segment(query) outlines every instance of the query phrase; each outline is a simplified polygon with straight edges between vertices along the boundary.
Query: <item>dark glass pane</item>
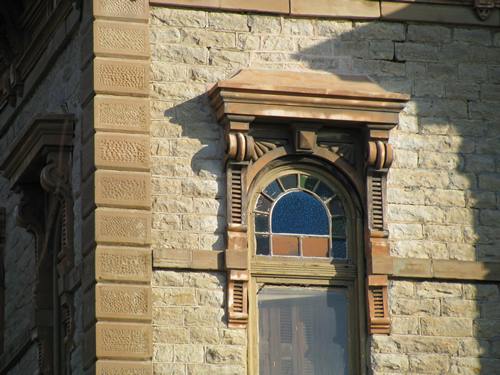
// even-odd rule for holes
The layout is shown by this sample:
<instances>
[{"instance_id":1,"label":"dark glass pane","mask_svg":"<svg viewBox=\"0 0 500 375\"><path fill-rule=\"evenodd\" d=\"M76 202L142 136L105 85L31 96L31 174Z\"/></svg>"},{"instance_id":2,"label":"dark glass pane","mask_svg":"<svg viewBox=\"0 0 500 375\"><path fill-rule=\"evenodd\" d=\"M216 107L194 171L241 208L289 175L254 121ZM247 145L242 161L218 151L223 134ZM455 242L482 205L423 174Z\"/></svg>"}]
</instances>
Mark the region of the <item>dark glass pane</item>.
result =
<instances>
[{"instance_id":1,"label":"dark glass pane","mask_svg":"<svg viewBox=\"0 0 500 375\"><path fill-rule=\"evenodd\" d=\"M258 235L260 234L256 235L256 254L259 255L268 255L270 254L269 245L269 236L267 235Z\"/></svg>"},{"instance_id":2,"label":"dark glass pane","mask_svg":"<svg viewBox=\"0 0 500 375\"><path fill-rule=\"evenodd\" d=\"M292 174L280 178L280 180L285 190L294 189L292 188L297 188L297 176L296 174Z\"/></svg>"},{"instance_id":3,"label":"dark glass pane","mask_svg":"<svg viewBox=\"0 0 500 375\"><path fill-rule=\"evenodd\" d=\"M255 231L258 232L269 232L269 217L268 215L260 214L255 214Z\"/></svg>"},{"instance_id":4,"label":"dark glass pane","mask_svg":"<svg viewBox=\"0 0 500 375\"><path fill-rule=\"evenodd\" d=\"M309 289L297 287L264 287L258 295L259 321L259 341L260 375L303 375L307 374L322 375L345 375L349 374L348 361L348 300L347 291L343 288L317 289Z\"/></svg>"},{"instance_id":5,"label":"dark glass pane","mask_svg":"<svg viewBox=\"0 0 500 375\"><path fill-rule=\"evenodd\" d=\"M300 178L300 187L301 187L308 190L313 190L318 180L317 178L311 176L301 175Z\"/></svg>"},{"instance_id":6,"label":"dark glass pane","mask_svg":"<svg viewBox=\"0 0 500 375\"><path fill-rule=\"evenodd\" d=\"M335 258L343 259L347 258L347 243L345 239L335 239L334 237L333 241L332 250L332 257Z\"/></svg>"},{"instance_id":7,"label":"dark glass pane","mask_svg":"<svg viewBox=\"0 0 500 375\"><path fill-rule=\"evenodd\" d=\"M343 205L341 201L337 198L335 199L333 199L330 203L330 211L332 216L341 216L345 215Z\"/></svg>"},{"instance_id":8,"label":"dark glass pane","mask_svg":"<svg viewBox=\"0 0 500 375\"><path fill-rule=\"evenodd\" d=\"M282 190L278 183L275 181L272 182L272 183L267 186L264 190L265 193L269 196L274 199L278 197L278 195L282 193Z\"/></svg>"},{"instance_id":9,"label":"dark glass pane","mask_svg":"<svg viewBox=\"0 0 500 375\"><path fill-rule=\"evenodd\" d=\"M335 236L340 236L344 237L345 236L346 226L345 217L341 216L342 217L334 217L332 220L332 234Z\"/></svg>"},{"instance_id":10,"label":"dark glass pane","mask_svg":"<svg viewBox=\"0 0 500 375\"><path fill-rule=\"evenodd\" d=\"M327 185L322 182L318 185L318 186L315 192L321 199L326 200L332 197L334 193Z\"/></svg>"},{"instance_id":11,"label":"dark glass pane","mask_svg":"<svg viewBox=\"0 0 500 375\"><path fill-rule=\"evenodd\" d=\"M302 240L302 255L306 257L329 257L329 238L325 237L303 237Z\"/></svg>"},{"instance_id":12,"label":"dark glass pane","mask_svg":"<svg viewBox=\"0 0 500 375\"><path fill-rule=\"evenodd\" d=\"M275 204L272 214L272 233L281 233L319 235L329 235L329 218L323 204L311 195L307 193L294 191L282 196Z\"/></svg>"},{"instance_id":13,"label":"dark glass pane","mask_svg":"<svg viewBox=\"0 0 500 375\"><path fill-rule=\"evenodd\" d=\"M295 236L288 236L272 235L272 255L276 255L299 256L299 238Z\"/></svg>"},{"instance_id":14,"label":"dark glass pane","mask_svg":"<svg viewBox=\"0 0 500 375\"><path fill-rule=\"evenodd\" d=\"M271 201L263 195L260 195L257 201L256 206L256 210L264 212L269 212L269 211L271 207Z\"/></svg>"}]
</instances>

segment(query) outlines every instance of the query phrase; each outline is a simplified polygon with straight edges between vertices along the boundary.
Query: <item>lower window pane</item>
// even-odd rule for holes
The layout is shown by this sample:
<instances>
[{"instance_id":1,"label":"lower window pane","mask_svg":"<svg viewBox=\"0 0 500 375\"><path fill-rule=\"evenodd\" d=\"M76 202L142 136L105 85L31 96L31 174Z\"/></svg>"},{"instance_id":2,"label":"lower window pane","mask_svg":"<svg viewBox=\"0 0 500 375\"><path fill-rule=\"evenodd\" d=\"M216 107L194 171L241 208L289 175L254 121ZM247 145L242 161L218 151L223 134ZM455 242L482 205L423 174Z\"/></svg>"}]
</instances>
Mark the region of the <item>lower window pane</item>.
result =
<instances>
[{"instance_id":1,"label":"lower window pane","mask_svg":"<svg viewBox=\"0 0 500 375\"><path fill-rule=\"evenodd\" d=\"M322 289L315 289L296 287L264 287L260 292L258 297L259 317L259 351L260 375L348 375L348 345L347 336L348 330L347 317L348 307L347 292L346 288Z\"/></svg>"}]
</instances>

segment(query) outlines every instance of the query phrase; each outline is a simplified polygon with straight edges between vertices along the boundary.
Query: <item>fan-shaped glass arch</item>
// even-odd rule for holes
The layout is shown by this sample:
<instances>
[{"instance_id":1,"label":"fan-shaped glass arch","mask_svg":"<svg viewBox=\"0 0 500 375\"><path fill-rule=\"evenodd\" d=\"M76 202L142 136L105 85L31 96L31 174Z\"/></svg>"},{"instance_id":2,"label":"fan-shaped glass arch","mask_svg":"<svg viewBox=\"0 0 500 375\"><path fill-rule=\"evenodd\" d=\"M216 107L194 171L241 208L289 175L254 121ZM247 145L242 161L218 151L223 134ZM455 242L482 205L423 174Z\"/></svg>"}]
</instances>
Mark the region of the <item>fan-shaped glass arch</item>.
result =
<instances>
[{"instance_id":1,"label":"fan-shaped glass arch","mask_svg":"<svg viewBox=\"0 0 500 375\"><path fill-rule=\"evenodd\" d=\"M334 187L325 180L317 176L300 172L291 172L275 179L262 190L257 198L254 209L254 226L256 250L256 255L269 255L312 257L331 257L337 259L347 259L346 219L344 207L340 196Z\"/></svg>"}]
</instances>

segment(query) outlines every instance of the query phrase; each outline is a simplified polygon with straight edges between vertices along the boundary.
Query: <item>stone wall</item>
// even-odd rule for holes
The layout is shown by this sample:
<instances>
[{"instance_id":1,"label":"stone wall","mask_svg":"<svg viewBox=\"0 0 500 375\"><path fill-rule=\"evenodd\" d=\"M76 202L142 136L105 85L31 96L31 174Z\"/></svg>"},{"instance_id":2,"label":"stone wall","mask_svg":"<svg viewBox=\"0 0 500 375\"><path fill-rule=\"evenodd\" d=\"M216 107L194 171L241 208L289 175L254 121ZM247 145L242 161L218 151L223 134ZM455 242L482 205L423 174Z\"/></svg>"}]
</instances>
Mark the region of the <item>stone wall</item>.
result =
<instances>
[{"instance_id":1,"label":"stone wall","mask_svg":"<svg viewBox=\"0 0 500 375\"><path fill-rule=\"evenodd\" d=\"M43 79L35 89L32 96L27 98L9 125L7 132L0 138L0 161L5 157L5 153L14 142L25 127L29 126L36 117L54 113L73 113L77 119L75 126L75 147L73 155L73 189L75 196L75 260L77 264L81 263L80 220L79 208L81 204L79 196L80 192L80 150L79 143L81 130L79 121L80 113L80 54L81 42L77 32L55 61ZM7 180L0 177L0 205L5 206L7 214L6 244L4 257L5 281L5 298L4 315L5 319L4 344L5 351L12 350L23 334L30 338L29 330L33 327L34 321L33 286L36 273L34 237L24 229L16 226L16 207L19 201L19 195L8 190ZM81 312L78 307L81 307L81 294L79 291L75 297L76 314L75 319L75 349L72 354L71 365L74 369L81 369ZM9 374L33 374L38 365L37 349L33 345L9 372Z\"/></svg>"},{"instance_id":2,"label":"stone wall","mask_svg":"<svg viewBox=\"0 0 500 375\"><path fill-rule=\"evenodd\" d=\"M496 109L500 104L500 32L484 28L468 28L437 25L321 20L160 8L152 8L151 21L152 62L152 94L153 250L224 250L223 232L225 221L223 159L223 141L206 96L208 86L247 67L280 70L303 70L368 75L384 89L410 94L412 99L400 118L400 126L390 135L397 154L388 183L391 253L400 257L466 260L499 260L500 226L500 116ZM490 373L500 362L500 351L495 337L500 335L499 294L498 285L451 282L400 280L391 282L390 293L393 328L391 336L374 336L371 342L371 366L375 374ZM157 269L154 276L154 353L155 374L245 373L245 337L241 331L225 329L223 311L224 278L221 274Z\"/></svg>"}]
</instances>

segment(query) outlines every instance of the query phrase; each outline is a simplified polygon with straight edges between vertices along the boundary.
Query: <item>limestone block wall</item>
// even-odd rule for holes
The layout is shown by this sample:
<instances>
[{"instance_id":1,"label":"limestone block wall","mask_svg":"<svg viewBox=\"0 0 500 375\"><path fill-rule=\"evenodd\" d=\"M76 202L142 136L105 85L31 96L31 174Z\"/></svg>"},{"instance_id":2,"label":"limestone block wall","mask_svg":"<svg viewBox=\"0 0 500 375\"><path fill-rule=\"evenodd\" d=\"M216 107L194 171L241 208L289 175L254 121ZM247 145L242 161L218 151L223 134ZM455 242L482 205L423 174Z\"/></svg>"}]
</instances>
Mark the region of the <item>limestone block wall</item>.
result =
<instances>
[{"instance_id":1,"label":"limestone block wall","mask_svg":"<svg viewBox=\"0 0 500 375\"><path fill-rule=\"evenodd\" d=\"M152 245L155 256L194 250L224 250L224 217L223 138L206 99L207 87L219 80L228 78L242 68L315 71L368 75L383 88L412 95L411 101L400 118L400 125L391 135L396 159L389 176L388 189L391 254L399 257L465 260L500 260L500 116L496 109L500 104L500 32L485 28L418 24L325 20L174 9L153 7L150 20L152 64L151 108L153 224ZM499 295L498 284L428 280L392 280L390 287L390 307L392 315L392 332L390 336L375 335L371 341L369 366L377 374L490 373L500 362L499 345L495 337L500 334ZM223 274L157 269L153 277L154 373L198 374L202 373L245 374L245 332L224 329L223 294L225 281Z\"/></svg>"},{"instance_id":2,"label":"limestone block wall","mask_svg":"<svg viewBox=\"0 0 500 375\"><path fill-rule=\"evenodd\" d=\"M53 62L47 72L30 97L23 98L19 111L8 123L2 123L6 132L0 136L0 159L4 158L9 146L16 141L19 134L38 116L51 113L70 113L75 115L75 145L73 155L73 184L75 220L75 261L77 268L81 263L81 237L78 229L81 225L79 210L81 206L80 189L80 149L79 145L80 123L80 73L79 62L81 43L80 34L76 31ZM19 195L8 189L7 180L0 176L0 205L6 208L7 216L5 249L3 263L5 278L4 333L4 351L14 350L25 337L31 337L34 315L33 290L35 273L35 244L33 236L24 229L16 225L16 207L19 201ZM75 320L74 349L71 356L71 366L74 370L81 368L81 307L82 293L79 289L74 296L75 310ZM38 366L38 351L34 343L9 371L8 374L34 374Z\"/></svg>"}]
</instances>

